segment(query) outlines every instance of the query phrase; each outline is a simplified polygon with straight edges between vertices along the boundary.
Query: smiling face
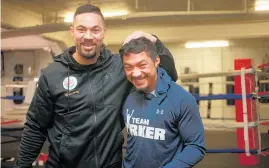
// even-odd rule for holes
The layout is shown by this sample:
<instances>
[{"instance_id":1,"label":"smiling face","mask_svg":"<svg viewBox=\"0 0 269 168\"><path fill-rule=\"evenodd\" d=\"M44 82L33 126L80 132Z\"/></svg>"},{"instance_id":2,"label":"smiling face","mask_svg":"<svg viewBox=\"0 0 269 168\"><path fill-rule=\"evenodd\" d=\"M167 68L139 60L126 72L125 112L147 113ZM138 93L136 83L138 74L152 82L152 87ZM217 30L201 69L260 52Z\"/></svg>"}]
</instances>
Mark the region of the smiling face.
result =
<instances>
[{"instance_id":1,"label":"smiling face","mask_svg":"<svg viewBox=\"0 0 269 168\"><path fill-rule=\"evenodd\" d=\"M147 93L149 93L155 90L156 85L157 81L157 68L160 62L159 56L156 57L155 61L153 61L151 57L146 54L148 53L144 52L143 52L135 54L136 53L130 53L126 54L122 57L123 59L123 63L126 76L129 81L135 86L137 90Z\"/></svg>"},{"instance_id":2,"label":"smiling face","mask_svg":"<svg viewBox=\"0 0 269 168\"><path fill-rule=\"evenodd\" d=\"M80 57L83 57L83 59L92 59L96 60L99 55L101 46L103 42L105 31L104 21L102 17L98 14L94 13L84 13L77 15L74 17L73 26L69 29L72 34L75 43L76 49L76 53L74 54Z\"/></svg>"}]
</instances>

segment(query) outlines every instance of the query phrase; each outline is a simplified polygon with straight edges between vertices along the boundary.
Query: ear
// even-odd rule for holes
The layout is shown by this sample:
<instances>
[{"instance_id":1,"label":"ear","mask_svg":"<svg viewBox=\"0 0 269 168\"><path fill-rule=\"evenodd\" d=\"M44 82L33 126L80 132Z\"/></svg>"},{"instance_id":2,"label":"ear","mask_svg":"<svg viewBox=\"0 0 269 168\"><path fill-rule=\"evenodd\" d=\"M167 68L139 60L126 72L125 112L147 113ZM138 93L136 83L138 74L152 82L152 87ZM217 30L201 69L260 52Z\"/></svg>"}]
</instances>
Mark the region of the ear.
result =
<instances>
[{"instance_id":1,"label":"ear","mask_svg":"<svg viewBox=\"0 0 269 168\"><path fill-rule=\"evenodd\" d=\"M104 28L104 32L103 36L105 37L107 33L107 30L105 26Z\"/></svg>"},{"instance_id":2,"label":"ear","mask_svg":"<svg viewBox=\"0 0 269 168\"><path fill-rule=\"evenodd\" d=\"M155 67L157 68L160 63L160 58L157 54L155 61Z\"/></svg>"},{"instance_id":3,"label":"ear","mask_svg":"<svg viewBox=\"0 0 269 168\"><path fill-rule=\"evenodd\" d=\"M73 36L74 34L74 27L72 25L69 29L69 31Z\"/></svg>"}]
</instances>

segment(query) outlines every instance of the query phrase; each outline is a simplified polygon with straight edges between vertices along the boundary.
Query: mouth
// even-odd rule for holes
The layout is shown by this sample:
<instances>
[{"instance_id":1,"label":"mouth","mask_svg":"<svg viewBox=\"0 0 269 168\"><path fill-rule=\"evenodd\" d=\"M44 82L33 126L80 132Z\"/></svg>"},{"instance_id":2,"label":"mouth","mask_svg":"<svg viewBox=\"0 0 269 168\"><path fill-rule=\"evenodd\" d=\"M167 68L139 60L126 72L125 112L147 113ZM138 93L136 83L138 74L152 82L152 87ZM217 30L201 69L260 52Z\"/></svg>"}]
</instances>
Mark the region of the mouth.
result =
<instances>
[{"instance_id":1,"label":"mouth","mask_svg":"<svg viewBox=\"0 0 269 168\"><path fill-rule=\"evenodd\" d=\"M133 80L134 84L139 85L140 85L144 84L145 80L145 78L141 78L139 79L135 79Z\"/></svg>"},{"instance_id":2,"label":"mouth","mask_svg":"<svg viewBox=\"0 0 269 168\"><path fill-rule=\"evenodd\" d=\"M91 50L97 46L94 44L82 44L83 48L87 50Z\"/></svg>"}]
</instances>

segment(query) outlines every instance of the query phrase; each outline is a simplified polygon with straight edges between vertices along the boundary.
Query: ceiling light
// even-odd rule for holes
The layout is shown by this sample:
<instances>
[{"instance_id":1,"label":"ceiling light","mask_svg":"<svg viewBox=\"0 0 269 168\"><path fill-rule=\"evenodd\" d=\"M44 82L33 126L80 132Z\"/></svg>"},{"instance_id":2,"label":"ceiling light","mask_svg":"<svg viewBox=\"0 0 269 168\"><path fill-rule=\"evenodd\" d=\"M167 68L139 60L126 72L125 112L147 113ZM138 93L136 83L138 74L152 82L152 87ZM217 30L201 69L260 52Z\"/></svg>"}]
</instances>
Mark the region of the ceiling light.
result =
<instances>
[{"instance_id":1,"label":"ceiling light","mask_svg":"<svg viewBox=\"0 0 269 168\"><path fill-rule=\"evenodd\" d=\"M65 15L64 22L72 22L73 21L73 17L74 13L71 13L69 12Z\"/></svg>"},{"instance_id":2,"label":"ceiling light","mask_svg":"<svg viewBox=\"0 0 269 168\"><path fill-rule=\"evenodd\" d=\"M229 42L227 41L222 40L220 41L210 41L194 42L187 42L185 45L186 48L201 48L216 47L225 47L229 46Z\"/></svg>"},{"instance_id":3,"label":"ceiling light","mask_svg":"<svg viewBox=\"0 0 269 168\"><path fill-rule=\"evenodd\" d=\"M255 4L255 10L258 11L262 11L269 10L269 1L267 0L257 0Z\"/></svg>"}]
</instances>

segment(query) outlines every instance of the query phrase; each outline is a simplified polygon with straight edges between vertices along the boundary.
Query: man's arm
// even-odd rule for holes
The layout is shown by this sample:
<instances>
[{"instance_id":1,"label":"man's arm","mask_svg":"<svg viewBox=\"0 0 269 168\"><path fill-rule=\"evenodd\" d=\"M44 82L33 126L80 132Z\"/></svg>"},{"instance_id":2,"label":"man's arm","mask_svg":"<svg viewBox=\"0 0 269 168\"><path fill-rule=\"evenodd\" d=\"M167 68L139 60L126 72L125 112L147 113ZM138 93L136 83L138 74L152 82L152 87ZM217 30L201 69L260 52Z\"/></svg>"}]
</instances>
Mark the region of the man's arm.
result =
<instances>
[{"instance_id":1,"label":"man's arm","mask_svg":"<svg viewBox=\"0 0 269 168\"><path fill-rule=\"evenodd\" d=\"M124 40L123 45L133 39L139 38L140 37L144 37L148 39L153 43L156 45L158 56L159 54L160 60L160 64L159 66L166 70L166 71L173 81L177 81L178 77L177 71L175 67L175 64L174 59L171 53L157 37L158 36L153 35L140 31L136 31L131 34Z\"/></svg>"},{"instance_id":2,"label":"man's arm","mask_svg":"<svg viewBox=\"0 0 269 168\"><path fill-rule=\"evenodd\" d=\"M194 166L203 159L206 149L205 150L204 137L204 129L200 115L198 106L196 102L192 96L191 95L187 95L180 105L180 109L176 109L176 110L180 110L178 128L180 135L183 139L184 145L183 151L178 151L175 155L173 160L168 164L163 167L165 168L173 168L177 167L182 168L189 168Z\"/></svg>"},{"instance_id":3,"label":"man's arm","mask_svg":"<svg viewBox=\"0 0 269 168\"><path fill-rule=\"evenodd\" d=\"M175 67L175 64L174 59L171 53L170 52L158 38L156 37L157 39L155 44L157 49L158 54L160 58L160 62L159 66L166 70L166 71L173 81L177 81L178 77L177 71Z\"/></svg>"},{"instance_id":4,"label":"man's arm","mask_svg":"<svg viewBox=\"0 0 269 168\"><path fill-rule=\"evenodd\" d=\"M45 75L43 73L39 79L37 87L33 98L26 115L26 121L24 129L22 135L20 147L19 152L18 159L15 165L15 168L27 168L32 167L32 163L34 162L38 155L46 139L47 129L52 120L52 111L53 105L49 91L48 86Z\"/></svg>"}]
</instances>

